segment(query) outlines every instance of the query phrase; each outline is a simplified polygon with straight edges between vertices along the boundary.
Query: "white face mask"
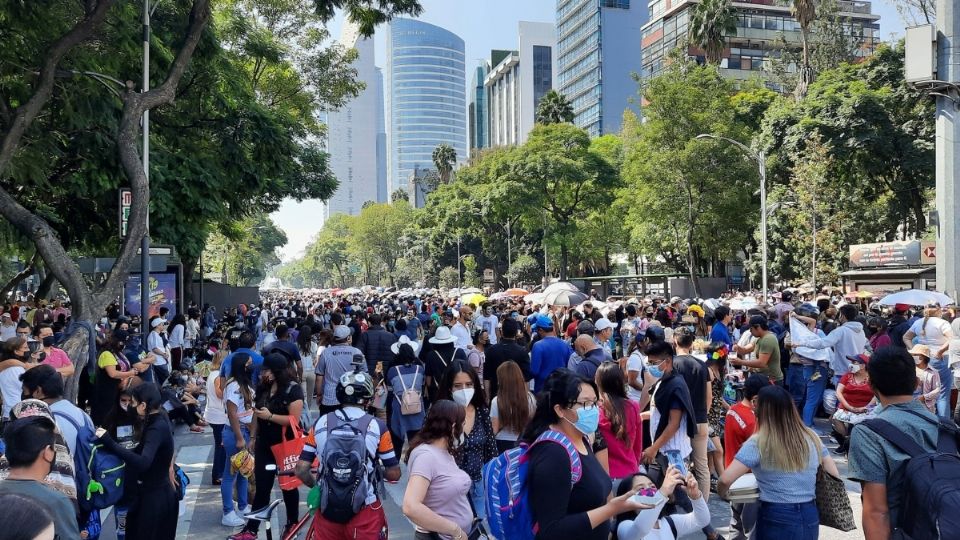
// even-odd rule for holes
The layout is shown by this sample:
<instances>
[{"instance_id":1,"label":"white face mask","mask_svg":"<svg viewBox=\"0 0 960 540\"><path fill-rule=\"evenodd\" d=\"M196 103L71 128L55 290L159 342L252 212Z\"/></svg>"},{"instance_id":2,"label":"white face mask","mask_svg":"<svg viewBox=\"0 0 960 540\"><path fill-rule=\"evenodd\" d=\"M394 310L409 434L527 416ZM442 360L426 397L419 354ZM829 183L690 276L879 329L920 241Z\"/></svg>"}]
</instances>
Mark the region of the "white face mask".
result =
<instances>
[{"instance_id":1,"label":"white face mask","mask_svg":"<svg viewBox=\"0 0 960 540\"><path fill-rule=\"evenodd\" d=\"M452 397L455 402L464 407L466 407L471 401L474 395L475 391L473 388L464 388L466 389L457 390L452 393Z\"/></svg>"},{"instance_id":2,"label":"white face mask","mask_svg":"<svg viewBox=\"0 0 960 540\"><path fill-rule=\"evenodd\" d=\"M858 373L861 369L862 366L858 364L851 364L850 369L851 373Z\"/></svg>"}]
</instances>

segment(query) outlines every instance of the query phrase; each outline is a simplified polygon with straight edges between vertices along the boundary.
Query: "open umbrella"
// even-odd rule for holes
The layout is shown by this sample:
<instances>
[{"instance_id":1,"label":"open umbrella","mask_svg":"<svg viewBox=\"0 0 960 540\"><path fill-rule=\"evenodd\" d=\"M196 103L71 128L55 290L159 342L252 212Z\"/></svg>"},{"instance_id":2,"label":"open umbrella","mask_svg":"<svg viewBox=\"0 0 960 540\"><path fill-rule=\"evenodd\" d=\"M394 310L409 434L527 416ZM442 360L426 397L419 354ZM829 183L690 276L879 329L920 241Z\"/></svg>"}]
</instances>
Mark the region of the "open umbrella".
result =
<instances>
[{"instance_id":1,"label":"open umbrella","mask_svg":"<svg viewBox=\"0 0 960 540\"><path fill-rule=\"evenodd\" d=\"M530 292L520 288L511 288L502 293L506 296L517 297L521 297L526 296Z\"/></svg>"},{"instance_id":2,"label":"open umbrella","mask_svg":"<svg viewBox=\"0 0 960 540\"><path fill-rule=\"evenodd\" d=\"M461 305L472 304L479 306L483 302L487 300L487 298L481 294L477 293L469 293L460 297L460 301Z\"/></svg>"},{"instance_id":3,"label":"open umbrella","mask_svg":"<svg viewBox=\"0 0 960 540\"><path fill-rule=\"evenodd\" d=\"M545 293L532 293L523 297L524 301L533 304L542 304L544 301Z\"/></svg>"},{"instance_id":4,"label":"open umbrella","mask_svg":"<svg viewBox=\"0 0 960 540\"><path fill-rule=\"evenodd\" d=\"M870 291L864 290L859 290L857 291L853 291L845 295L846 298L851 299L866 299L874 297L876 293Z\"/></svg>"},{"instance_id":5,"label":"open umbrella","mask_svg":"<svg viewBox=\"0 0 960 540\"><path fill-rule=\"evenodd\" d=\"M880 300L879 304L888 306L899 304L906 304L912 306L925 306L929 304L936 304L942 306L953 304L955 302L947 295L939 292L914 289L910 289L897 292L886 296Z\"/></svg>"},{"instance_id":6,"label":"open umbrella","mask_svg":"<svg viewBox=\"0 0 960 540\"><path fill-rule=\"evenodd\" d=\"M580 289L571 283L567 282L557 282L550 285L543 290L544 294L549 293L560 290L578 291Z\"/></svg>"},{"instance_id":7,"label":"open umbrella","mask_svg":"<svg viewBox=\"0 0 960 540\"><path fill-rule=\"evenodd\" d=\"M589 299L588 295L580 291L560 289L550 292L546 292L544 298L545 303L552 306L575 306Z\"/></svg>"},{"instance_id":8,"label":"open umbrella","mask_svg":"<svg viewBox=\"0 0 960 540\"><path fill-rule=\"evenodd\" d=\"M465 294L476 293L480 293L484 292L480 289L475 287L468 287L460 290L461 295Z\"/></svg>"}]
</instances>

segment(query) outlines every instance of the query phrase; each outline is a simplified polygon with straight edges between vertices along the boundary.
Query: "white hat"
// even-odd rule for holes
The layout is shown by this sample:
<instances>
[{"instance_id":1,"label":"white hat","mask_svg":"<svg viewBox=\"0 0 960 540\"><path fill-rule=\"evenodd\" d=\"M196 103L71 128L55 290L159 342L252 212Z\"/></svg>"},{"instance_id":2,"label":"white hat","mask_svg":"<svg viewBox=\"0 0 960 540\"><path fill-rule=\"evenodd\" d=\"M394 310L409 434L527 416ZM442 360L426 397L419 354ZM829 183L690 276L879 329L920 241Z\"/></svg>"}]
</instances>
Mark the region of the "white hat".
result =
<instances>
[{"instance_id":1,"label":"white hat","mask_svg":"<svg viewBox=\"0 0 960 540\"><path fill-rule=\"evenodd\" d=\"M613 327L613 323L607 318L601 317L593 324L597 333L601 332L605 330Z\"/></svg>"},{"instance_id":2,"label":"white hat","mask_svg":"<svg viewBox=\"0 0 960 540\"><path fill-rule=\"evenodd\" d=\"M401 335L399 340L391 345L391 351L395 354L399 354L400 345L405 344L410 346L413 350L414 354L417 354L420 348L420 344L416 341L411 341L407 335Z\"/></svg>"},{"instance_id":3,"label":"white hat","mask_svg":"<svg viewBox=\"0 0 960 540\"><path fill-rule=\"evenodd\" d=\"M151 328L155 328L158 326L167 324L167 320L162 318L158 317L151 322Z\"/></svg>"},{"instance_id":4,"label":"white hat","mask_svg":"<svg viewBox=\"0 0 960 540\"><path fill-rule=\"evenodd\" d=\"M338 341L343 341L350 337L353 331L348 326L344 325L337 325L334 329L334 339Z\"/></svg>"},{"instance_id":5,"label":"white hat","mask_svg":"<svg viewBox=\"0 0 960 540\"><path fill-rule=\"evenodd\" d=\"M452 343L456 341L456 339L451 333L449 328L445 326L440 326L436 331L434 337L430 338L429 342L433 344L443 344Z\"/></svg>"}]
</instances>

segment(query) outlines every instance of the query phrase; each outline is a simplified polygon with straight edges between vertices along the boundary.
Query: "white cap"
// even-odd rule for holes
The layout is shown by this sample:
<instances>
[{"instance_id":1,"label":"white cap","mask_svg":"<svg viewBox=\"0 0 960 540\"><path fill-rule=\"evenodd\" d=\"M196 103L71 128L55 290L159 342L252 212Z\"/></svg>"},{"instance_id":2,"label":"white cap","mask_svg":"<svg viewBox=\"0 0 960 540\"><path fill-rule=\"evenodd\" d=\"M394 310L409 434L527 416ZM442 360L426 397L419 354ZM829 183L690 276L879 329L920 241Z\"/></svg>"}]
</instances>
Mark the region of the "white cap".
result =
<instances>
[{"instance_id":1,"label":"white cap","mask_svg":"<svg viewBox=\"0 0 960 540\"><path fill-rule=\"evenodd\" d=\"M609 329L613 327L613 323L608 319L601 316L594 324L595 329L597 333L598 333L604 330Z\"/></svg>"},{"instance_id":2,"label":"white cap","mask_svg":"<svg viewBox=\"0 0 960 540\"><path fill-rule=\"evenodd\" d=\"M160 325L164 325L167 324L167 320L162 318L158 317L151 322L151 328L155 328Z\"/></svg>"}]
</instances>

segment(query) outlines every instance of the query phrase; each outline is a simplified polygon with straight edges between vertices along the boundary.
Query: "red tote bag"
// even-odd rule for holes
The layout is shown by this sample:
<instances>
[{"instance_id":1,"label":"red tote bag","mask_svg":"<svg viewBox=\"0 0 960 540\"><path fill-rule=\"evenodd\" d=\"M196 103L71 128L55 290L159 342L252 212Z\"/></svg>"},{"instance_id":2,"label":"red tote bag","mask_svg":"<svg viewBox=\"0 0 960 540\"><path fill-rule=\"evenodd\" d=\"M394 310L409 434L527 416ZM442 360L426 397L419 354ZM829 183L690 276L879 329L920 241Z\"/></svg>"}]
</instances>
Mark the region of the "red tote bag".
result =
<instances>
[{"instance_id":1,"label":"red tote bag","mask_svg":"<svg viewBox=\"0 0 960 540\"><path fill-rule=\"evenodd\" d=\"M294 471L305 443L305 436L299 425L299 419L291 417L290 431L294 434L289 438L286 429L283 430L283 440L279 443L272 446L271 450L275 459L278 472ZM277 478L281 489L286 490L296 489L302 484L301 480L294 475L282 475L278 474Z\"/></svg>"}]
</instances>

